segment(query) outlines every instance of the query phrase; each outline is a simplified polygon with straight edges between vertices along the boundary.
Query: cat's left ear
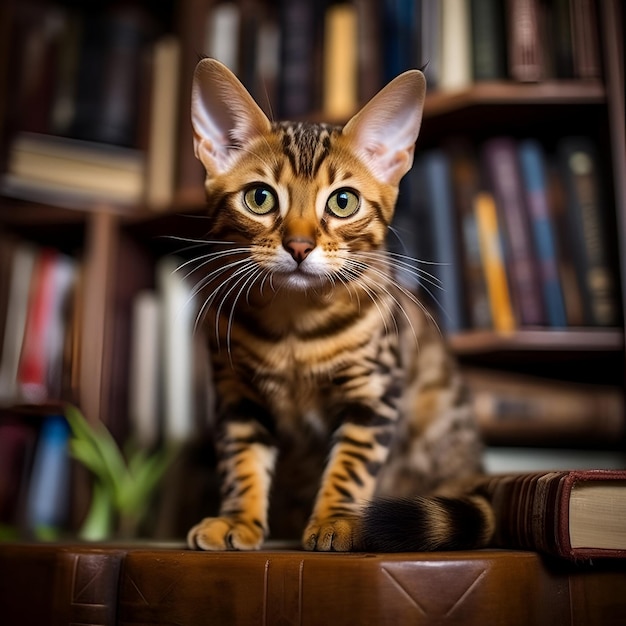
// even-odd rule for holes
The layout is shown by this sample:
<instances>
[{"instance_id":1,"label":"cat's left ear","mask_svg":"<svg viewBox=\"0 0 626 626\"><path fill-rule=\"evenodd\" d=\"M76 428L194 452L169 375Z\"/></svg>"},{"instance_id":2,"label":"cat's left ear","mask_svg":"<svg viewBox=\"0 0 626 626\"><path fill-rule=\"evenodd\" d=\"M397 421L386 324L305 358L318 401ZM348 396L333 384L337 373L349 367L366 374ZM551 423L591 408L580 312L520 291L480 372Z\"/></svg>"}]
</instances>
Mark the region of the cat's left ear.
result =
<instances>
[{"instance_id":1,"label":"cat's left ear","mask_svg":"<svg viewBox=\"0 0 626 626\"><path fill-rule=\"evenodd\" d=\"M268 132L271 126L269 120L242 84L228 68L214 59L202 59L196 67L193 80L191 112L194 135L194 147L196 156L203 164L209 176L225 172L232 164L232 160L239 149L255 137Z\"/></svg>"},{"instance_id":2,"label":"cat's left ear","mask_svg":"<svg viewBox=\"0 0 626 626\"><path fill-rule=\"evenodd\" d=\"M409 70L394 79L368 102L344 127L343 134L349 138L355 150L364 160L378 179L395 186L412 166L415 144L419 133L426 90L425 76L418 70Z\"/></svg>"}]
</instances>

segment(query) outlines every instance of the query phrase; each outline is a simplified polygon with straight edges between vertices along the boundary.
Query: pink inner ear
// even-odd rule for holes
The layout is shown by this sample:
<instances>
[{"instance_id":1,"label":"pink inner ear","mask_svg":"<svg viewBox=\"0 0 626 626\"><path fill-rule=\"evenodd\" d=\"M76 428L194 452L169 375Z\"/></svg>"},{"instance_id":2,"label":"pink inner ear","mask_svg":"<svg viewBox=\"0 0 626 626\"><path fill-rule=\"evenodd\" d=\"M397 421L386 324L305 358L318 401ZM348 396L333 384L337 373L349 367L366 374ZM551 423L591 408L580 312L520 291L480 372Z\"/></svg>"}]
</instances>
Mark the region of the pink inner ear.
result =
<instances>
[{"instance_id":1,"label":"pink inner ear","mask_svg":"<svg viewBox=\"0 0 626 626\"><path fill-rule=\"evenodd\" d=\"M223 172L230 166L236 148L248 142L255 136L269 129L270 122L237 78L223 65L213 59L205 59L198 64L194 77L192 100L192 122L194 129L194 140L196 155L202 162L208 172Z\"/></svg>"},{"instance_id":2,"label":"pink inner ear","mask_svg":"<svg viewBox=\"0 0 626 626\"><path fill-rule=\"evenodd\" d=\"M396 78L384 88L357 114L344 126L344 133L351 138L356 152L360 154L374 175L385 182L396 186L412 165L414 148L420 128L425 90L425 82L422 74L417 71L410 71Z\"/></svg>"}]
</instances>

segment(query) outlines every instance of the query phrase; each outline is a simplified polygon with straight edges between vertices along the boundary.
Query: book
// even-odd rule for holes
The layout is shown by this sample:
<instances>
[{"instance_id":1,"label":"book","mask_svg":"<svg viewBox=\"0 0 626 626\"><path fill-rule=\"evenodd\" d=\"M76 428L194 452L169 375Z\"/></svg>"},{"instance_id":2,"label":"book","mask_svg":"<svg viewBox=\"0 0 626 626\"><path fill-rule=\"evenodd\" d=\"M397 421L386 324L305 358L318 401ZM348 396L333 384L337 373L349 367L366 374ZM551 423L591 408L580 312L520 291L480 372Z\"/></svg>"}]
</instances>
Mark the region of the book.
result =
<instances>
[{"instance_id":1,"label":"book","mask_svg":"<svg viewBox=\"0 0 626 626\"><path fill-rule=\"evenodd\" d=\"M434 255L429 261L433 263L432 274L437 277L441 288L436 297L440 304L441 313L438 318L443 330L447 333L458 332L465 327L465 320L462 294L461 261L459 257L459 242L451 188L451 177L449 160L443 150L435 149L421 153L418 165L422 168L424 179L423 195L432 219L432 231L427 235L433 238Z\"/></svg>"},{"instance_id":2,"label":"book","mask_svg":"<svg viewBox=\"0 0 626 626\"><path fill-rule=\"evenodd\" d=\"M482 261L489 300L492 321L494 330L505 333L513 331L517 326L512 305L502 246L498 216L493 195L484 191L476 194L474 205L479 244L480 256Z\"/></svg>"},{"instance_id":3,"label":"book","mask_svg":"<svg viewBox=\"0 0 626 626\"><path fill-rule=\"evenodd\" d=\"M233 73L238 74L240 66L239 60L241 17L240 8L236 2L221 2L214 5L207 15L205 42L203 50L207 56L214 58L226 65Z\"/></svg>"},{"instance_id":4,"label":"book","mask_svg":"<svg viewBox=\"0 0 626 626\"><path fill-rule=\"evenodd\" d=\"M20 358L26 325L30 293L30 287L38 251L34 245L20 241L12 255L10 270L10 282L7 294L7 311L4 332L2 339L2 348L0 366L0 399L6 403L14 402L19 398L18 375L20 364Z\"/></svg>"},{"instance_id":5,"label":"book","mask_svg":"<svg viewBox=\"0 0 626 626\"><path fill-rule=\"evenodd\" d=\"M506 43L504 35L506 30L504 17L503 4L500 0L470 0L470 13L472 52L472 74L474 81L498 80L506 78Z\"/></svg>"},{"instance_id":6,"label":"book","mask_svg":"<svg viewBox=\"0 0 626 626\"><path fill-rule=\"evenodd\" d=\"M487 551L445 553L348 555L308 553L280 547L249 554L134 550L126 555L120 581L118 616L122 623L172 623L183 621L190 626L208 623L222 624L281 623L309 624L332 623L338 626L357 624L464 624L468 626L502 622L510 626L575 622L580 618L587 626L606 625L606 614L620 616L626 605L621 592L626 578L623 568L606 566L592 569L550 565L534 553ZM227 584L228 594L219 592Z\"/></svg>"},{"instance_id":7,"label":"book","mask_svg":"<svg viewBox=\"0 0 626 626\"><path fill-rule=\"evenodd\" d=\"M165 257L156 264L156 281L161 300L161 319L163 374L163 403L164 437L166 442L183 443L189 440L194 434L193 377L193 336L196 312L192 288L185 280L184 269L179 271L180 261L174 257Z\"/></svg>"},{"instance_id":8,"label":"book","mask_svg":"<svg viewBox=\"0 0 626 626\"><path fill-rule=\"evenodd\" d=\"M559 162L564 183L567 206L566 217L576 273L582 294L585 323L594 326L610 326L618 323L619 313L612 256L607 244L608 225L607 220L608 209L603 191L604 185L601 173L602 168L598 152L590 139L585 137L569 136L561 139L557 148Z\"/></svg>"},{"instance_id":9,"label":"book","mask_svg":"<svg viewBox=\"0 0 626 626\"><path fill-rule=\"evenodd\" d=\"M581 289L574 265L574 243L569 236L568 215L568 209L564 181L555 158L551 156L547 162L547 178L550 215L553 223L556 242L556 249L558 256L557 262L562 293L565 307L568 326L574 327L581 326L585 324Z\"/></svg>"},{"instance_id":10,"label":"book","mask_svg":"<svg viewBox=\"0 0 626 626\"><path fill-rule=\"evenodd\" d=\"M322 107L325 120L343 121L347 119L357 111L358 101L357 69L358 65L357 52L358 43L357 28L357 7L348 1L329 5L325 12L323 50L323 102Z\"/></svg>"},{"instance_id":11,"label":"book","mask_svg":"<svg viewBox=\"0 0 626 626\"><path fill-rule=\"evenodd\" d=\"M530 217L531 228L543 291L547 324L552 327L561 328L567 326L567 319L559 275L558 254L549 205L549 196L543 149L537 140L528 139L521 142L518 147L521 173L525 198Z\"/></svg>"},{"instance_id":12,"label":"book","mask_svg":"<svg viewBox=\"0 0 626 626\"><path fill-rule=\"evenodd\" d=\"M77 139L129 147L137 146L139 109L139 90L143 51L147 43L150 20L149 15L140 7L122 5L82 11L82 35L80 45L75 92L75 115L70 131L70 136Z\"/></svg>"},{"instance_id":13,"label":"book","mask_svg":"<svg viewBox=\"0 0 626 626\"><path fill-rule=\"evenodd\" d=\"M68 519L70 496L70 465L69 446L70 430L64 416L51 414L45 418L41 427L34 455L26 506L26 527L38 537L42 538L51 537L50 533L57 533Z\"/></svg>"},{"instance_id":14,"label":"book","mask_svg":"<svg viewBox=\"0 0 626 626\"><path fill-rule=\"evenodd\" d=\"M626 573L617 561L580 565L564 562L556 564L533 552L498 550L409 554L323 554L300 551L292 544L273 543L261 551L202 553L183 549L182 543L137 544L124 546L80 545L65 542L57 545L7 544L0 546L0 603L4 625L29 624L160 624L183 623L192 626L203 624L311 624L331 623L341 626L364 624L462 623L469 626L499 623L515 626L534 624L580 624L602 626L621 624L626 607L623 591Z\"/></svg>"},{"instance_id":15,"label":"book","mask_svg":"<svg viewBox=\"0 0 626 626\"><path fill-rule=\"evenodd\" d=\"M18 387L20 396L30 403L37 403L45 401L48 396L47 378L48 354L47 347L51 320L55 286L54 281L54 275L58 252L50 247L41 250L36 260L31 283L26 322L17 378Z\"/></svg>"},{"instance_id":16,"label":"book","mask_svg":"<svg viewBox=\"0 0 626 626\"><path fill-rule=\"evenodd\" d=\"M376 0L354 0L357 11L358 63L358 103L366 103L377 93L384 83L383 74L383 28L380 10L380 3ZM422 66L422 61L418 57L416 67Z\"/></svg>"},{"instance_id":17,"label":"book","mask_svg":"<svg viewBox=\"0 0 626 626\"><path fill-rule=\"evenodd\" d=\"M626 526L623 522L626 517L626 470L570 470L530 474L495 476L488 479L481 485L480 492L486 495L493 507L496 519L496 544L504 547L534 550L566 559L579 560L626 557Z\"/></svg>"},{"instance_id":18,"label":"book","mask_svg":"<svg viewBox=\"0 0 626 626\"><path fill-rule=\"evenodd\" d=\"M598 20L596 12L596 2L592 0L570 0L571 34L572 44L574 73L576 77L584 79L592 79L601 77L602 69L600 58L600 48L598 30Z\"/></svg>"},{"instance_id":19,"label":"book","mask_svg":"<svg viewBox=\"0 0 626 626\"><path fill-rule=\"evenodd\" d=\"M538 0L506 0L506 32L508 47L507 51L508 67L508 74L514 79L521 82L537 82L545 76L543 68L544 58L540 25L540 12Z\"/></svg>"},{"instance_id":20,"label":"book","mask_svg":"<svg viewBox=\"0 0 626 626\"><path fill-rule=\"evenodd\" d=\"M418 59L418 65L423 68L427 81L428 86L430 90L436 89L439 81L441 66L440 34L441 26L441 2L438 0L421 0L421 10L419 13L421 29L419 29L421 44L421 53Z\"/></svg>"},{"instance_id":21,"label":"book","mask_svg":"<svg viewBox=\"0 0 626 626\"><path fill-rule=\"evenodd\" d=\"M118 586L121 568L126 550L109 546L71 545L65 544L7 543L0 546L0 609L3 623L9 626L40 624L59 626L63 624L97 624L101 626L115 626L117 622Z\"/></svg>"},{"instance_id":22,"label":"book","mask_svg":"<svg viewBox=\"0 0 626 626\"><path fill-rule=\"evenodd\" d=\"M19 395L28 402L37 403L53 397L59 398L61 390L64 345L67 327L66 309L70 299L76 273L76 266L73 260L50 247L41 250L36 261L32 279L26 322L17 377Z\"/></svg>"},{"instance_id":23,"label":"book","mask_svg":"<svg viewBox=\"0 0 626 626\"><path fill-rule=\"evenodd\" d=\"M440 43L441 49L438 88L442 90L448 90L461 89L470 85L473 79L472 70L472 45L470 13L469 1L463 0L442 0L441 5L441 20Z\"/></svg>"},{"instance_id":24,"label":"book","mask_svg":"<svg viewBox=\"0 0 626 626\"><path fill-rule=\"evenodd\" d=\"M157 293L153 290L141 290L134 298L132 311L129 386L129 407L128 411L132 435L139 445L146 449L152 449L158 441L160 433L159 423L160 407L160 364L161 342L160 305Z\"/></svg>"},{"instance_id":25,"label":"book","mask_svg":"<svg viewBox=\"0 0 626 626\"><path fill-rule=\"evenodd\" d=\"M502 136L489 139L483 144L483 157L487 176L496 204L504 241L505 262L510 283L512 301L520 326L542 326L545 322L544 304L536 260L536 254L532 239L529 215L525 202L517 151L517 145L514 138Z\"/></svg>"},{"instance_id":26,"label":"book","mask_svg":"<svg viewBox=\"0 0 626 626\"><path fill-rule=\"evenodd\" d=\"M3 408L0 412L0 531L16 535L23 524L26 497L31 465L37 437L37 426L17 412Z\"/></svg>"},{"instance_id":27,"label":"book","mask_svg":"<svg viewBox=\"0 0 626 626\"><path fill-rule=\"evenodd\" d=\"M444 149L449 157L456 214L460 222L461 230L461 254L463 273L463 293L468 325L471 329L492 329L491 311L484 270L480 252L480 245L476 213L474 209L474 201L480 190L481 177L475 152L470 143L462 140L451 140Z\"/></svg>"},{"instance_id":28,"label":"book","mask_svg":"<svg viewBox=\"0 0 626 626\"><path fill-rule=\"evenodd\" d=\"M151 95L149 104L150 110L149 133L146 160L146 177L145 188L147 206L155 210L162 210L170 206L174 198L176 165L176 132L178 120L178 105L180 58L180 43L175 36L164 36L155 43L153 53Z\"/></svg>"},{"instance_id":29,"label":"book","mask_svg":"<svg viewBox=\"0 0 626 626\"><path fill-rule=\"evenodd\" d=\"M548 33L551 38L552 44L551 49L553 57L554 75L558 78L570 79L574 77L572 40L571 15L571 0L554 0L551 6L552 10Z\"/></svg>"},{"instance_id":30,"label":"book","mask_svg":"<svg viewBox=\"0 0 626 626\"><path fill-rule=\"evenodd\" d=\"M319 30L319 6L306 0L282 0L279 5L281 36L281 71L279 75L279 90L278 117L282 119L292 119L307 115L319 106L319 94L317 81L319 76L319 60L315 45Z\"/></svg>"},{"instance_id":31,"label":"book","mask_svg":"<svg viewBox=\"0 0 626 626\"><path fill-rule=\"evenodd\" d=\"M471 397L475 415L484 440L490 445L559 446L613 445L617 441L622 441L626 433L626 417L623 390L614 387L588 384L572 383L533 376L465 368L463 374Z\"/></svg>"},{"instance_id":32,"label":"book","mask_svg":"<svg viewBox=\"0 0 626 626\"><path fill-rule=\"evenodd\" d=\"M421 38L422 34L418 28L420 24L417 13L420 4L412 0L384 0L381 4L382 42L383 64L383 82L388 82L406 70L421 66L425 61L421 59Z\"/></svg>"},{"instance_id":33,"label":"book","mask_svg":"<svg viewBox=\"0 0 626 626\"><path fill-rule=\"evenodd\" d=\"M87 196L109 202L139 203L143 199L145 170L143 151L133 149L35 133L19 133L11 143L7 173L3 180L4 191L8 193L18 191L20 183L28 191L29 186L43 194L48 190L53 194Z\"/></svg>"},{"instance_id":34,"label":"book","mask_svg":"<svg viewBox=\"0 0 626 626\"><path fill-rule=\"evenodd\" d=\"M210 9L214 3L210 0L180 0L175 7L175 18L180 30L185 36L180 39L180 57L179 112L177 128L176 170L175 174L177 199L190 197L197 202L198 194L198 189L202 189L205 176L205 171L201 163L195 156L193 148L193 130L187 115L181 113L191 111L191 102L192 82L194 69L199 60L199 55L205 50L206 24Z\"/></svg>"}]
</instances>

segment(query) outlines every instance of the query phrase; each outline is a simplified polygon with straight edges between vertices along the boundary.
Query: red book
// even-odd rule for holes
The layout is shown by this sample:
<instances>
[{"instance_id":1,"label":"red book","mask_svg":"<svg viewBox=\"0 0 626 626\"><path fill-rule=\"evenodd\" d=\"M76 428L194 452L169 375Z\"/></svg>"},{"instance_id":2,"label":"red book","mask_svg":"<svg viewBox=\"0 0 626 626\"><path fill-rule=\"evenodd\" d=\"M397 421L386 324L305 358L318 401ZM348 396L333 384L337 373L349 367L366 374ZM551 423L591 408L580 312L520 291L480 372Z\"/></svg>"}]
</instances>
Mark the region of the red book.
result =
<instances>
[{"instance_id":1,"label":"red book","mask_svg":"<svg viewBox=\"0 0 626 626\"><path fill-rule=\"evenodd\" d=\"M54 274L57 252L51 249L42 249L36 261L31 282L30 296L24 337L18 375L18 381L22 396L29 402L41 402L47 398L46 372L46 355L47 333L50 317L50 312L54 295Z\"/></svg>"},{"instance_id":2,"label":"red book","mask_svg":"<svg viewBox=\"0 0 626 626\"><path fill-rule=\"evenodd\" d=\"M517 548L533 550L572 560L581 560L601 558L626 558L626 470L572 470L512 475L500 475L487 478L481 488L491 502L496 516L496 544L511 549Z\"/></svg>"}]
</instances>

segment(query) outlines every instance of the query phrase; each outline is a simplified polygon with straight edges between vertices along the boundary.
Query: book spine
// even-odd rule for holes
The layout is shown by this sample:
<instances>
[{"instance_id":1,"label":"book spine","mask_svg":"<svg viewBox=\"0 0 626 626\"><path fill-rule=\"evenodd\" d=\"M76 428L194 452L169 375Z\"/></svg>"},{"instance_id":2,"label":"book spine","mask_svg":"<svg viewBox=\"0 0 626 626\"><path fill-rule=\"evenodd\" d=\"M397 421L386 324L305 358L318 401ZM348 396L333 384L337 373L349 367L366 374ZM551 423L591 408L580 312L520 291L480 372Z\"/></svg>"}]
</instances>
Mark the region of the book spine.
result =
<instances>
[{"instance_id":1,"label":"book spine","mask_svg":"<svg viewBox=\"0 0 626 626\"><path fill-rule=\"evenodd\" d=\"M464 283L463 295L469 326L475 329L479 328L488 329L492 328L492 320L485 275L480 254L479 234L474 206L474 201L480 185L480 176L475 151L468 143L454 141L449 143L446 152L449 156L455 201L455 210L460 222L461 240L461 253Z\"/></svg>"},{"instance_id":2,"label":"book spine","mask_svg":"<svg viewBox=\"0 0 626 626\"><path fill-rule=\"evenodd\" d=\"M551 327L563 327L567 326L567 320L559 276L556 246L553 227L548 204L547 184L544 166L544 158L542 149L538 142L529 139L519 144L519 157L526 200L526 205L529 210L534 246L537 255L546 309L547 321Z\"/></svg>"},{"instance_id":3,"label":"book spine","mask_svg":"<svg viewBox=\"0 0 626 626\"><path fill-rule=\"evenodd\" d=\"M36 403L42 402L48 397L47 376L48 359L47 346L51 315L52 304L54 296L54 273L57 260L57 251L48 248L41 251L37 260L33 275L25 330L18 375L18 380L21 396L29 402Z\"/></svg>"},{"instance_id":4,"label":"book spine","mask_svg":"<svg viewBox=\"0 0 626 626\"><path fill-rule=\"evenodd\" d=\"M465 0L443 0L441 10L442 26L440 35L441 55L441 61L439 81L438 87L443 90L461 89L469 85L472 81L472 45L469 3Z\"/></svg>"},{"instance_id":5,"label":"book spine","mask_svg":"<svg viewBox=\"0 0 626 626\"><path fill-rule=\"evenodd\" d=\"M517 148L513 139L506 137L497 137L487 141L484 145L484 157L486 169L495 198L498 212L504 228L505 238L505 256L508 273L510 277L513 302L522 326L541 326L545 322L543 294L537 287L540 283L537 269L535 265L535 252L533 246L528 213L525 205L517 155Z\"/></svg>"},{"instance_id":6,"label":"book spine","mask_svg":"<svg viewBox=\"0 0 626 626\"><path fill-rule=\"evenodd\" d=\"M10 286L7 295L7 303L8 307L2 346L2 359L0 363L0 398L4 401L13 402L17 400L19 396L18 378L21 354L27 322L31 286L38 253L33 246L27 244L19 243L14 253L11 264Z\"/></svg>"},{"instance_id":7,"label":"book spine","mask_svg":"<svg viewBox=\"0 0 626 626\"><path fill-rule=\"evenodd\" d=\"M571 0L571 17L574 72L577 77L584 79L600 78L601 74L601 66L599 45L598 26L596 11L596 6L593 0Z\"/></svg>"},{"instance_id":8,"label":"book spine","mask_svg":"<svg viewBox=\"0 0 626 626\"><path fill-rule=\"evenodd\" d=\"M157 267L157 284L162 300L162 313L161 317L163 344L162 356L164 365L163 393L164 433L165 441L178 443L187 441L194 435L194 414L192 386L193 382L192 366L193 362L193 335L195 311L191 289L186 283L184 278L177 270L178 264L175 258L165 258L160 261Z\"/></svg>"},{"instance_id":9,"label":"book spine","mask_svg":"<svg viewBox=\"0 0 626 626\"><path fill-rule=\"evenodd\" d=\"M457 233L457 226L451 189L451 178L449 162L444 152L439 150L433 150L423 155L427 195L432 213L433 235L435 246L436 273L441 281L442 289L440 296L442 312L440 320L444 329L447 333L459 332L465 325L462 295L461 266L459 256L459 243Z\"/></svg>"},{"instance_id":10,"label":"book spine","mask_svg":"<svg viewBox=\"0 0 626 626\"><path fill-rule=\"evenodd\" d=\"M543 76L542 66L543 62L543 52L541 42L539 22L539 10L537 0L507 0L506 8L507 18L508 64L509 75L514 79L523 82L535 82L540 80Z\"/></svg>"},{"instance_id":11,"label":"book spine","mask_svg":"<svg viewBox=\"0 0 626 626\"><path fill-rule=\"evenodd\" d=\"M70 431L64 416L50 416L44 421L36 448L28 496L27 509L27 524L29 528L38 534L58 530L66 520L69 510L70 460L68 446Z\"/></svg>"},{"instance_id":12,"label":"book spine","mask_svg":"<svg viewBox=\"0 0 626 626\"><path fill-rule=\"evenodd\" d=\"M616 324L618 319L618 307L615 289L615 280L606 243L605 210L598 156L590 140L583 137L567 137L562 139L558 148L567 197L568 210L567 215L576 271L583 296L583 302L586 322L591 325L608 326Z\"/></svg>"},{"instance_id":13,"label":"book spine","mask_svg":"<svg viewBox=\"0 0 626 626\"><path fill-rule=\"evenodd\" d=\"M282 71L279 78L279 116L288 119L304 116L314 110L317 102L316 86L317 62L314 43L317 32L317 12L315 6L307 0L283 0L280 5L281 25L281 59Z\"/></svg>"},{"instance_id":14,"label":"book spine","mask_svg":"<svg viewBox=\"0 0 626 626\"><path fill-rule=\"evenodd\" d=\"M494 329L500 332L510 332L515 329L516 323L513 311L504 262L498 219L495 203L492 194L485 192L479 192L475 200L475 210L479 241L480 253L484 269Z\"/></svg>"},{"instance_id":15,"label":"book spine","mask_svg":"<svg viewBox=\"0 0 626 626\"><path fill-rule=\"evenodd\" d=\"M470 0L470 12L472 48L472 71L474 80L479 81L505 79L506 75L506 57L504 33L505 27L502 0Z\"/></svg>"},{"instance_id":16,"label":"book spine","mask_svg":"<svg viewBox=\"0 0 626 626\"><path fill-rule=\"evenodd\" d=\"M323 100L323 109L326 120L342 120L347 119L357 111L358 102L357 69L358 65L357 54L358 39L357 30L357 9L352 3L331 4L326 10L324 35Z\"/></svg>"},{"instance_id":17,"label":"book spine","mask_svg":"<svg viewBox=\"0 0 626 626\"><path fill-rule=\"evenodd\" d=\"M174 198L176 159L176 130L178 111L179 73L180 65L180 42L173 36L167 36L158 41L154 46L153 70L150 106L150 124L146 172L146 202L152 209L161 210L170 205Z\"/></svg>"}]
</instances>

